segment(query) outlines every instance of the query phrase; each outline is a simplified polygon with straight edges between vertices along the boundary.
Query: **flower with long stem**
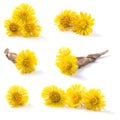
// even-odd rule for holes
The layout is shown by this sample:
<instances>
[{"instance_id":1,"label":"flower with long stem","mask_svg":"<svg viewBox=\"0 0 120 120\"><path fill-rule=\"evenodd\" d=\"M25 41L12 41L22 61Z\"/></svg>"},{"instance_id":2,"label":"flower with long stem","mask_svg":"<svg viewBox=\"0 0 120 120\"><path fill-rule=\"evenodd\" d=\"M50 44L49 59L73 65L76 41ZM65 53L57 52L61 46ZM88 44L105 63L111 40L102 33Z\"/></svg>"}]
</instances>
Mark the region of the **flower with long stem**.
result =
<instances>
[{"instance_id":1,"label":"flower with long stem","mask_svg":"<svg viewBox=\"0 0 120 120\"><path fill-rule=\"evenodd\" d=\"M68 48L63 47L59 49L57 54L56 57L56 65L60 70L63 74L70 75L76 74L77 70L86 65L95 61L96 59L105 54L109 51L107 50L100 53L90 54L85 57L77 57L71 54L71 50Z\"/></svg>"},{"instance_id":2,"label":"flower with long stem","mask_svg":"<svg viewBox=\"0 0 120 120\"><path fill-rule=\"evenodd\" d=\"M6 57L15 64L15 65L18 69L18 71L19 69L21 73L30 73L34 71L35 71L35 67L37 64L37 58L34 52L33 52L29 50L23 50L19 53L18 54L9 52L9 49L5 49L4 54L5 52Z\"/></svg>"}]
</instances>

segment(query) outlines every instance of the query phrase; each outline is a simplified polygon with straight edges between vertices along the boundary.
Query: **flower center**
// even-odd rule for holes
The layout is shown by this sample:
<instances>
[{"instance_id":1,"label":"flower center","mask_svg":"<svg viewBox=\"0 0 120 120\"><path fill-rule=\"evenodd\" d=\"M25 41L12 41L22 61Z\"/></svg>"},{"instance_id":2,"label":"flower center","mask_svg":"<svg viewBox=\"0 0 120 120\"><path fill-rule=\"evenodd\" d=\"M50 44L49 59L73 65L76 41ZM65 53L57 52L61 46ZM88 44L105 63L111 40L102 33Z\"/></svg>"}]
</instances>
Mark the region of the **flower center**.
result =
<instances>
[{"instance_id":1,"label":"flower center","mask_svg":"<svg viewBox=\"0 0 120 120\"><path fill-rule=\"evenodd\" d=\"M80 103L79 102L81 97L79 95L75 95L75 97L74 95L72 99L74 104Z\"/></svg>"},{"instance_id":2,"label":"flower center","mask_svg":"<svg viewBox=\"0 0 120 120\"><path fill-rule=\"evenodd\" d=\"M20 16L20 19L24 21L27 20L27 14L24 10L22 13L21 11L19 18Z\"/></svg>"},{"instance_id":3,"label":"flower center","mask_svg":"<svg viewBox=\"0 0 120 120\"><path fill-rule=\"evenodd\" d=\"M59 93L57 92L52 92L49 97L50 97L50 100L54 103L55 103L59 102L61 98Z\"/></svg>"},{"instance_id":4,"label":"flower center","mask_svg":"<svg viewBox=\"0 0 120 120\"><path fill-rule=\"evenodd\" d=\"M32 24L26 24L25 28L26 30L26 31L30 32L34 30L34 25Z\"/></svg>"},{"instance_id":5,"label":"flower center","mask_svg":"<svg viewBox=\"0 0 120 120\"><path fill-rule=\"evenodd\" d=\"M23 60L23 66L27 67L30 66L30 60L26 58L26 59Z\"/></svg>"},{"instance_id":6,"label":"flower center","mask_svg":"<svg viewBox=\"0 0 120 120\"><path fill-rule=\"evenodd\" d=\"M13 96L14 101L18 102L21 101L22 97L21 99L21 94L18 93L14 93Z\"/></svg>"},{"instance_id":7,"label":"flower center","mask_svg":"<svg viewBox=\"0 0 120 120\"><path fill-rule=\"evenodd\" d=\"M91 99L91 104L94 105L98 104L98 99L99 98L95 97Z\"/></svg>"},{"instance_id":8,"label":"flower center","mask_svg":"<svg viewBox=\"0 0 120 120\"><path fill-rule=\"evenodd\" d=\"M71 26L70 23L70 17L68 16L66 16L61 19L61 24L65 27L70 27Z\"/></svg>"},{"instance_id":9,"label":"flower center","mask_svg":"<svg viewBox=\"0 0 120 120\"><path fill-rule=\"evenodd\" d=\"M80 25L80 27L84 29L87 25L86 21L84 20L82 20L79 25Z\"/></svg>"},{"instance_id":10,"label":"flower center","mask_svg":"<svg viewBox=\"0 0 120 120\"><path fill-rule=\"evenodd\" d=\"M17 25L13 23L11 24L10 24L9 28L12 32L16 32L18 29L18 25Z\"/></svg>"},{"instance_id":11,"label":"flower center","mask_svg":"<svg viewBox=\"0 0 120 120\"><path fill-rule=\"evenodd\" d=\"M72 68L72 64L70 63L66 63L65 68L67 69L65 70L70 70Z\"/></svg>"}]
</instances>

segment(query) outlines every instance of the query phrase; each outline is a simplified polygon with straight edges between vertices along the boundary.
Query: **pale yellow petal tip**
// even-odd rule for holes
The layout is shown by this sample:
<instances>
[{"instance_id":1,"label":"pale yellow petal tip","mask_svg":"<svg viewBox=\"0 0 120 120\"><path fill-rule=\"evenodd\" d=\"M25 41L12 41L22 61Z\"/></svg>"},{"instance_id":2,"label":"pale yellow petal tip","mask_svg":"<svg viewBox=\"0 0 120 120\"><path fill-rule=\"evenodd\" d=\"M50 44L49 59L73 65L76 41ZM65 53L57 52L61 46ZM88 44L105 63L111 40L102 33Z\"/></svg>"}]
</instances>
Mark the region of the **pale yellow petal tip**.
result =
<instances>
[{"instance_id":1,"label":"pale yellow petal tip","mask_svg":"<svg viewBox=\"0 0 120 120\"><path fill-rule=\"evenodd\" d=\"M15 108L19 107L24 106L28 103L29 98L28 93L26 89L20 86L16 85L12 86L8 89L8 91L6 95L6 99L8 103L11 107Z\"/></svg>"},{"instance_id":2,"label":"pale yellow petal tip","mask_svg":"<svg viewBox=\"0 0 120 120\"><path fill-rule=\"evenodd\" d=\"M64 90L61 90L63 89L56 87L58 86L52 85L47 87L46 87L42 90L42 94L41 95L44 100L44 104L51 107L64 107L65 105L66 96Z\"/></svg>"},{"instance_id":3,"label":"pale yellow petal tip","mask_svg":"<svg viewBox=\"0 0 120 120\"><path fill-rule=\"evenodd\" d=\"M76 74L76 72L78 68L77 62L77 58L75 56L71 55L71 50L68 48L62 48L58 50L58 53L56 57L56 66L60 69L61 73L65 74L66 75L71 75Z\"/></svg>"},{"instance_id":4,"label":"pale yellow petal tip","mask_svg":"<svg viewBox=\"0 0 120 120\"><path fill-rule=\"evenodd\" d=\"M36 17L35 16L35 12L33 8L29 4L23 3L21 4L14 9L13 12L12 16L9 20L5 20L4 23L4 27L5 27L7 31L6 34L9 36L16 36L31 37L39 37L41 32L41 30L42 30L40 25L38 25L38 21Z\"/></svg>"},{"instance_id":5,"label":"pale yellow petal tip","mask_svg":"<svg viewBox=\"0 0 120 120\"><path fill-rule=\"evenodd\" d=\"M17 55L15 64L18 69L18 71L19 69L22 74L26 73L30 73L34 71L35 71L35 66L36 66L38 61L36 56L35 53L29 50L24 50L22 51Z\"/></svg>"}]
</instances>

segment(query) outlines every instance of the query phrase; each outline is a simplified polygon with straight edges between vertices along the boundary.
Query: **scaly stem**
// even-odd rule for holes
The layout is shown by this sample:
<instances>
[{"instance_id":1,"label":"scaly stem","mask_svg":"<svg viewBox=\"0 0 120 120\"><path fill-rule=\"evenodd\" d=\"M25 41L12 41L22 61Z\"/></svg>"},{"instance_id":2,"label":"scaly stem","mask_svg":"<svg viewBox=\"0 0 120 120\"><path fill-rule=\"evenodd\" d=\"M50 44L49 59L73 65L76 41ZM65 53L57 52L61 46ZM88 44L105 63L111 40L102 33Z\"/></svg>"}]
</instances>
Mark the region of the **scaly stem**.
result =
<instances>
[{"instance_id":1,"label":"scaly stem","mask_svg":"<svg viewBox=\"0 0 120 120\"><path fill-rule=\"evenodd\" d=\"M92 62L93 62L99 57L107 53L109 51L107 50L105 51L100 53L92 54L87 55L89 56L83 57L77 57L78 61L77 63L79 68L81 68L81 67L86 65Z\"/></svg>"},{"instance_id":2,"label":"scaly stem","mask_svg":"<svg viewBox=\"0 0 120 120\"><path fill-rule=\"evenodd\" d=\"M15 60L17 55L18 54L9 52L9 49L7 47L4 51L5 54L8 59L14 63L15 63Z\"/></svg>"}]
</instances>

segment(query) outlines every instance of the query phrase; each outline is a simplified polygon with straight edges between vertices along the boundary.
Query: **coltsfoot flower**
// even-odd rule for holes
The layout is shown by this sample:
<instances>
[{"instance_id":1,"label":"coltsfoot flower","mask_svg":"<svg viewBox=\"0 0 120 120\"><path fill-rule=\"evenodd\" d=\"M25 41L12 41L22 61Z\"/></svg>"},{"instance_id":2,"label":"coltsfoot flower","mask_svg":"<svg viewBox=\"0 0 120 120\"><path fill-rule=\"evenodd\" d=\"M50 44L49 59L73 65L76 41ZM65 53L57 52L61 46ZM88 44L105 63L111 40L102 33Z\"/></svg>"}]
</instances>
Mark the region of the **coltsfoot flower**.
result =
<instances>
[{"instance_id":1,"label":"coltsfoot flower","mask_svg":"<svg viewBox=\"0 0 120 120\"><path fill-rule=\"evenodd\" d=\"M64 58L59 60L58 58L56 61L57 68L58 66L60 70L63 74L69 75L71 75L75 74L78 68L77 62L77 58L74 56L69 55L69 56L64 57Z\"/></svg>"},{"instance_id":2,"label":"coltsfoot flower","mask_svg":"<svg viewBox=\"0 0 120 120\"><path fill-rule=\"evenodd\" d=\"M66 96L66 104L70 107L71 107L75 108L80 106L83 105L83 95L85 94L86 90L87 89L83 86L79 84L74 84L72 85L67 89L66 94L67 98Z\"/></svg>"},{"instance_id":3,"label":"coltsfoot flower","mask_svg":"<svg viewBox=\"0 0 120 120\"><path fill-rule=\"evenodd\" d=\"M40 36L41 26L38 25L37 20L33 20L35 21L30 22L32 21L26 22L23 26L23 30L22 28L21 32L24 37L36 37Z\"/></svg>"},{"instance_id":4,"label":"coltsfoot flower","mask_svg":"<svg viewBox=\"0 0 120 120\"><path fill-rule=\"evenodd\" d=\"M58 53L56 57L56 64L58 68L59 68L61 72L67 75L71 75L76 73L78 67L77 62L77 58L75 56L71 55L71 52L69 48L66 48L64 47L60 49L59 48Z\"/></svg>"},{"instance_id":5,"label":"coltsfoot flower","mask_svg":"<svg viewBox=\"0 0 120 120\"><path fill-rule=\"evenodd\" d=\"M27 22L30 21L34 21L35 17L35 12L33 8L32 9L32 5L31 7L30 5L26 3L23 3L19 5L14 9L12 16L12 18L14 18L16 20L20 21L22 24Z\"/></svg>"},{"instance_id":6,"label":"coltsfoot flower","mask_svg":"<svg viewBox=\"0 0 120 120\"><path fill-rule=\"evenodd\" d=\"M64 90L61 90L63 89L56 87L58 86L52 85L51 86L45 87L42 92L42 96L45 102L45 105L53 107L64 107L65 103L66 97Z\"/></svg>"},{"instance_id":7,"label":"coltsfoot flower","mask_svg":"<svg viewBox=\"0 0 120 120\"><path fill-rule=\"evenodd\" d=\"M68 75L71 75L76 74L77 70L82 67L90 63L95 61L96 59L105 54L109 51L107 50L100 53L92 54L90 54L85 57L77 57L71 54L71 50L68 48L63 47L59 49L57 54L56 56L56 60L55 62L57 67L60 69L61 73Z\"/></svg>"},{"instance_id":8,"label":"coltsfoot flower","mask_svg":"<svg viewBox=\"0 0 120 120\"><path fill-rule=\"evenodd\" d=\"M21 27L19 21L13 19L9 19L4 21L4 26L7 30L6 34L9 36L16 36L21 35Z\"/></svg>"},{"instance_id":9,"label":"coltsfoot flower","mask_svg":"<svg viewBox=\"0 0 120 120\"><path fill-rule=\"evenodd\" d=\"M78 15L77 14L76 12L69 10L65 10L63 11L58 15L56 17L54 21L56 25L57 25L59 29L64 31L67 30L71 30L72 26L72 22L76 20Z\"/></svg>"},{"instance_id":10,"label":"coltsfoot flower","mask_svg":"<svg viewBox=\"0 0 120 120\"><path fill-rule=\"evenodd\" d=\"M8 104L12 107L18 107L23 106L27 104L29 98L28 93L26 89L20 86L16 85L13 86L8 89L8 93L6 94L6 98L8 102Z\"/></svg>"},{"instance_id":11,"label":"coltsfoot flower","mask_svg":"<svg viewBox=\"0 0 120 120\"><path fill-rule=\"evenodd\" d=\"M84 105L85 108L89 110L98 111L99 111L105 107L105 98L104 100L105 97L101 91L102 90L96 89L91 89L87 92L85 93L87 94L85 94L83 99Z\"/></svg>"},{"instance_id":12,"label":"coltsfoot flower","mask_svg":"<svg viewBox=\"0 0 120 120\"><path fill-rule=\"evenodd\" d=\"M71 54L71 49L69 48L63 47L59 49L58 52L57 57L58 59L69 55Z\"/></svg>"},{"instance_id":13,"label":"coltsfoot flower","mask_svg":"<svg viewBox=\"0 0 120 120\"><path fill-rule=\"evenodd\" d=\"M34 52L33 52L29 50L23 50L19 53L18 54L11 52L10 53L8 47L4 52L6 56L9 60L13 62L18 69L18 71L19 69L21 73L30 73L34 71L35 71L35 67L37 64L37 58Z\"/></svg>"},{"instance_id":14,"label":"coltsfoot flower","mask_svg":"<svg viewBox=\"0 0 120 120\"><path fill-rule=\"evenodd\" d=\"M82 35L90 35L88 34L92 33L92 26L94 25L94 21L95 21L90 14L82 12L80 12L78 19L77 19L74 21L73 22L72 30L76 33Z\"/></svg>"},{"instance_id":15,"label":"coltsfoot flower","mask_svg":"<svg viewBox=\"0 0 120 120\"><path fill-rule=\"evenodd\" d=\"M17 55L15 63L16 67L20 70L21 73L30 73L34 71L35 71L35 65L37 65L37 56L36 58L35 53L29 50L24 50L22 51L18 54Z\"/></svg>"}]
</instances>

